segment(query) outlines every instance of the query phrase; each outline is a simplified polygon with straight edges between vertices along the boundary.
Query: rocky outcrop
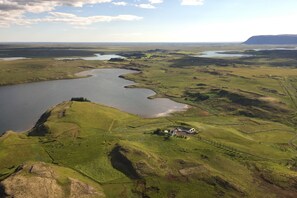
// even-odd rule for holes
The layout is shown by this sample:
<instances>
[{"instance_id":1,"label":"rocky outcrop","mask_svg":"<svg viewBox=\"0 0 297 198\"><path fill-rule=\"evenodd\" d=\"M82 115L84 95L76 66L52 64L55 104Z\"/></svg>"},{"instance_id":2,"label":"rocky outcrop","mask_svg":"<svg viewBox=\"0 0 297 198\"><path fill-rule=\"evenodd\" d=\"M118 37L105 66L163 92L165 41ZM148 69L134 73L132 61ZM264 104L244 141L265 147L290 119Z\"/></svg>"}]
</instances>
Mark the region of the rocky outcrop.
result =
<instances>
[{"instance_id":1,"label":"rocky outcrop","mask_svg":"<svg viewBox=\"0 0 297 198\"><path fill-rule=\"evenodd\" d=\"M73 198L80 198L97 197L104 197L102 193L101 196L94 188L89 185L86 184L78 180L71 178L70 179L71 182L70 187L70 197Z\"/></svg>"},{"instance_id":2,"label":"rocky outcrop","mask_svg":"<svg viewBox=\"0 0 297 198\"><path fill-rule=\"evenodd\" d=\"M51 165L41 162L31 164L26 164L18 167L15 173L10 176L4 180L0 184L0 197L28 198L41 197L55 198L68 197L74 198L91 197L106 197L102 192L99 192L93 187L76 179L68 177L62 177L55 170Z\"/></svg>"}]
</instances>

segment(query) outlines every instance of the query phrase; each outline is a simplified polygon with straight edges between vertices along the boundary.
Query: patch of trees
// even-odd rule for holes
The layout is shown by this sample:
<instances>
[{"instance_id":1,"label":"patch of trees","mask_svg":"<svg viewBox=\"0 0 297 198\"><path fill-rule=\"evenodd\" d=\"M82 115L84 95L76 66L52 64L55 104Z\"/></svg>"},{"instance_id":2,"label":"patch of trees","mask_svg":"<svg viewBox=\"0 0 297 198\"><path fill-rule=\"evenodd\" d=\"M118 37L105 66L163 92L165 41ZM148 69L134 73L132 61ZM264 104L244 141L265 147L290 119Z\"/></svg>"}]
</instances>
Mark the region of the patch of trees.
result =
<instances>
[{"instance_id":1,"label":"patch of trees","mask_svg":"<svg viewBox=\"0 0 297 198\"><path fill-rule=\"evenodd\" d=\"M163 135L163 131L159 128L157 128L153 133L153 134L158 135Z\"/></svg>"},{"instance_id":2,"label":"patch of trees","mask_svg":"<svg viewBox=\"0 0 297 198\"><path fill-rule=\"evenodd\" d=\"M70 101L83 102L92 102L86 98L82 97L74 97L70 99L72 100Z\"/></svg>"}]
</instances>

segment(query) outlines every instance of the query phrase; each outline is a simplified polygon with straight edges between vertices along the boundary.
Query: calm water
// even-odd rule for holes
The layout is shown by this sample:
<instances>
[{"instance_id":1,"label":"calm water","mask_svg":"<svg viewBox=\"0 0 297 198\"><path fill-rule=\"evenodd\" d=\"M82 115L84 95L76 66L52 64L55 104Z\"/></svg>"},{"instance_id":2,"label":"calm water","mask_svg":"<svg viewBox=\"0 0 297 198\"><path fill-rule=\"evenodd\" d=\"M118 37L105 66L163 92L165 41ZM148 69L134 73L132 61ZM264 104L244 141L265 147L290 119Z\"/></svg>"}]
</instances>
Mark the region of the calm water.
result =
<instances>
[{"instance_id":1,"label":"calm water","mask_svg":"<svg viewBox=\"0 0 297 198\"><path fill-rule=\"evenodd\" d=\"M64 101L69 100L73 97L85 97L94 102L117 108L124 111L146 117L155 117L165 115L171 112L184 110L187 106L186 105L177 103L168 99L162 98L150 100L146 97L156 94L154 92L148 89L134 89L124 88L124 86L134 84L133 82L117 77L120 75L130 73L135 73L135 71L120 69L97 69L89 72L94 76L80 79L49 81L9 86L0 87L0 134L8 130L20 131L28 129L32 127L38 119L48 108Z\"/></svg>"},{"instance_id":2,"label":"calm water","mask_svg":"<svg viewBox=\"0 0 297 198\"><path fill-rule=\"evenodd\" d=\"M21 60L25 59L29 59L30 58L20 57L7 57L5 58L0 58L0 60L7 61Z\"/></svg>"},{"instance_id":3,"label":"calm water","mask_svg":"<svg viewBox=\"0 0 297 198\"><path fill-rule=\"evenodd\" d=\"M225 58L231 57L229 58L236 57L246 57L251 55L243 54L226 54L224 53L229 51L206 51L204 52L203 53L199 55L195 55L195 57L199 57L212 58L217 57L222 58L226 57Z\"/></svg>"},{"instance_id":4,"label":"calm water","mask_svg":"<svg viewBox=\"0 0 297 198\"><path fill-rule=\"evenodd\" d=\"M253 55L243 54L237 54L228 53L231 51L205 51L198 55L193 56L195 57L199 57L212 58L227 58L246 57L252 56ZM266 48L260 49L252 49L256 51L275 50L297 50L297 47L292 47L290 48L276 48L264 49Z\"/></svg>"},{"instance_id":5,"label":"calm water","mask_svg":"<svg viewBox=\"0 0 297 198\"><path fill-rule=\"evenodd\" d=\"M124 59L125 57L114 54L100 55L102 54L94 54L94 56L88 57L70 57L54 58L57 60L75 60L79 59L86 60L110 60L112 58L120 58Z\"/></svg>"}]
</instances>

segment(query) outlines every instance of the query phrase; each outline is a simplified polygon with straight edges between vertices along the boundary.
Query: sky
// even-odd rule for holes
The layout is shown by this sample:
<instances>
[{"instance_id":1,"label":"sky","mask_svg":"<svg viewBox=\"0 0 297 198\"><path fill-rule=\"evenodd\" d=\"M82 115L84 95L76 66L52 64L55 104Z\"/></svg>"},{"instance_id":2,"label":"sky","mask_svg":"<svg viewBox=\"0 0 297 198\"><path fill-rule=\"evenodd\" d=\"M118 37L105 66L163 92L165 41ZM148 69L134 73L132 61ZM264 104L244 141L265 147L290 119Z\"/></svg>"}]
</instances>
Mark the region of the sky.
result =
<instances>
[{"instance_id":1,"label":"sky","mask_svg":"<svg viewBox=\"0 0 297 198\"><path fill-rule=\"evenodd\" d=\"M0 42L242 42L254 35L297 34L297 0L0 0Z\"/></svg>"}]
</instances>

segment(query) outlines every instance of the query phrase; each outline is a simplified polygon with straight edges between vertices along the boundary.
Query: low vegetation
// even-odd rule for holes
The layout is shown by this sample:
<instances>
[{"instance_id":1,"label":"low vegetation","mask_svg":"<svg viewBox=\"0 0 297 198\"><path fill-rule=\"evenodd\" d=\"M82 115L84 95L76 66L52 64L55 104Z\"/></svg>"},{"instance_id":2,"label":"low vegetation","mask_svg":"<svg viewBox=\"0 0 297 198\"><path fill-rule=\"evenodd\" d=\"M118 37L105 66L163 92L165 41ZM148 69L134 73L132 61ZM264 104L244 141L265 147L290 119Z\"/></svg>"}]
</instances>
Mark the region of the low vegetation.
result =
<instances>
[{"instance_id":1,"label":"low vegetation","mask_svg":"<svg viewBox=\"0 0 297 198\"><path fill-rule=\"evenodd\" d=\"M57 172L58 177L53 177L62 193L71 194L72 180L92 190L94 196L119 197L268 197L296 197L297 191L297 130L297 68L293 65L274 67L281 62L292 61L288 58L259 57L226 59L226 66L222 60L210 59L201 61L198 57L193 63L188 55L198 52L201 48L189 46L173 50L170 46L163 50L144 49L136 49L143 54L137 58L131 57L136 51L124 51L128 54L133 54L127 60L119 63L85 61L77 60L69 62L44 59L21 60L10 62L0 62L0 69L4 71L4 75L19 74L19 78L2 80L3 84L25 82L31 79L22 79L20 72L41 71L40 75L47 74L49 79L58 76L64 78L58 71L68 69L73 73L87 69L80 66L101 67L117 67L138 69L139 73L123 76L138 83L133 86L153 89L157 93L155 97L166 97L192 106L185 112L175 113L167 117L146 119L87 101L84 98L62 103L49 110L42 116L33 129L23 133L8 132L0 137L0 178L1 182L0 193L13 193L6 183L15 177L22 176L30 178L30 168L25 168L20 173L19 166L30 167L35 164ZM179 126L184 126L195 129L200 132L187 138L177 138L160 132ZM31 63L45 65L46 69L32 68ZM9 72L2 68L16 69ZM29 67L22 68L25 62ZM124 49L113 49L119 51Z\"/></svg>"}]
</instances>

